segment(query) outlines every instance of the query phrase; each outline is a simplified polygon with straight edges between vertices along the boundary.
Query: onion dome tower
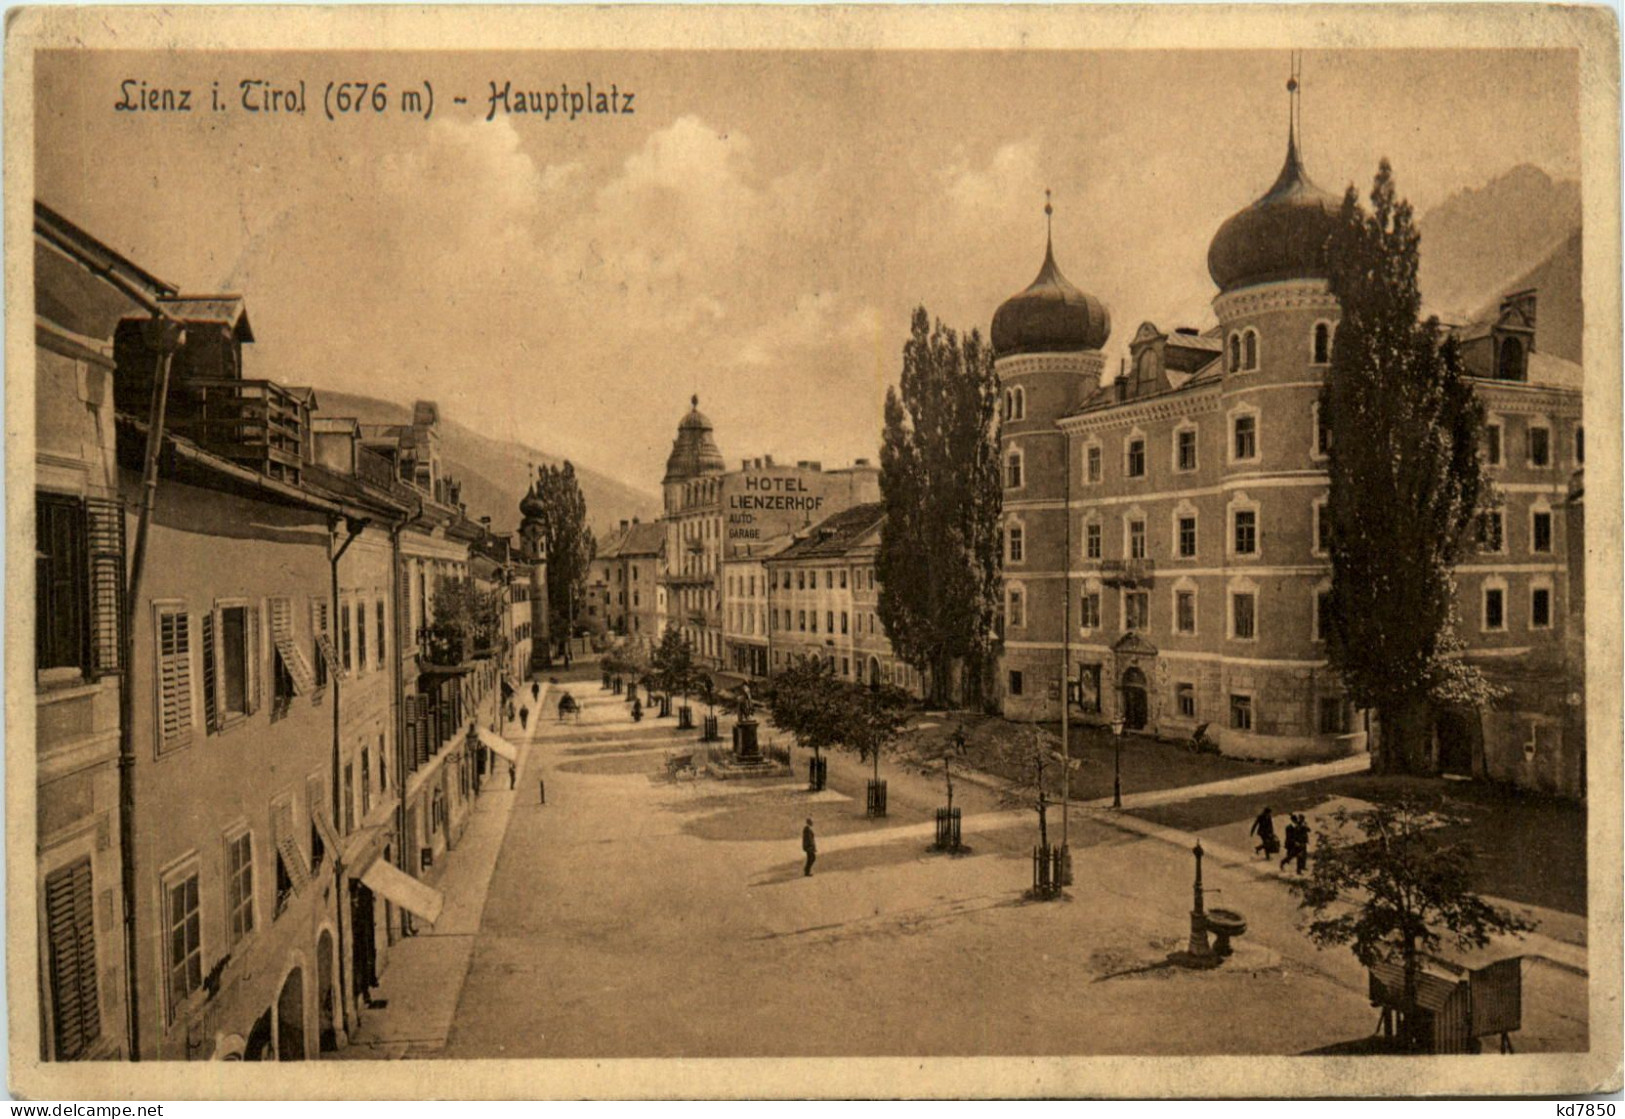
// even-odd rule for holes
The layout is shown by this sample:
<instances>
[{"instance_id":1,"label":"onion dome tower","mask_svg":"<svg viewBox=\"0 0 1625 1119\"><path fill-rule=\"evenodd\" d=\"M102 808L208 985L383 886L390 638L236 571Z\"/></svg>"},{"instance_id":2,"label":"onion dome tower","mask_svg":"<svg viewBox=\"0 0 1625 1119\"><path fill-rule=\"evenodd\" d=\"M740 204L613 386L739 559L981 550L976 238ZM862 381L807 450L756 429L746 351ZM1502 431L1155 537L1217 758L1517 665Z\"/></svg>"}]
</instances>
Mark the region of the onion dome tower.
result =
<instances>
[{"instance_id":1,"label":"onion dome tower","mask_svg":"<svg viewBox=\"0 0 1625 1119\"><path fill-rule=\"evenodd\" d=\"M1341 200L1319 188L1309 179L1300 156L1298 142L1298 81L1295 73L1287 85L1290 94L1289 135L1285 161L1275 182L1261 198L1224 221L1211 243L1208 255L1209 274L1223 293L1276 280L1326 278L1326 245L1340 212Z\"/></svg>"},{"instance_id":2,"label":"onion dome tower","mask_svg":"<svg viewBox=\"0 0 1625 1119\"><path fill-rule=\"evenodd\" d=\"M1082 291L1067 280L1055 263L1051 230L1047 229L1045 258L1036 278L1026 289L1006 300L996 311L992 321L992 342L996 357L1027 353L1070 353L1101 350L1110 335L1110 318L1106 306L1096 297ZM1046 226L1054 211L1046 190Z\"/></svg>"},{"instance_id":3,"label":"onion dome tower","mask_svg":"<svg viewBox=\"0 0 1625 1119\"><path fill-rule=\"evenodd\" d=\"M666 511L671 514L683 506L682 494L685 484L703 476L723 474L726 468L723 457L715 441L713 423L698 408L698 394L691 397L691 409L679 423L677 434L668 458L663 483Z\"/></svg>"},{"instance_id":4,"label":"onion dome tower","mask_svg":"<svg viewBox=\"0 0 1625 1119\"><path fill-rule=\"evenodd\" d=\"M1099 385L1112 323L1105 302L1073 285L1057 266L1053 246L1053 205L1046 190L1046 242L1044 259L1034 282L997 308L991 330L995 367L1000 383L1000 469L1003 486L1004 671L1003 708L1005 717L1018 720L1048 720L1060 717L1059 656L1053 653L1065 637L1068 581L1060 577L1076 548L1068 549L1068 479L1079 470L1058 420L1078 410Z\"/></svg>"}]
</instances>

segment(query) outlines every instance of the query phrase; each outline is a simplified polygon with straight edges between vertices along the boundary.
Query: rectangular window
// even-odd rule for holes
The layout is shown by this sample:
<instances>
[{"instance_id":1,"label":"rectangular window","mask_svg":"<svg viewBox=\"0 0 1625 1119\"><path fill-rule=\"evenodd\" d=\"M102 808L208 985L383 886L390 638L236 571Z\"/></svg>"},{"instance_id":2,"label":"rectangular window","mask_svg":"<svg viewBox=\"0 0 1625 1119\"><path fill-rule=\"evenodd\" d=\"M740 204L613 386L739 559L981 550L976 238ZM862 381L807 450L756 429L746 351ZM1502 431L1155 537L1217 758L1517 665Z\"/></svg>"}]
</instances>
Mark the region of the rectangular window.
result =
<instances>
[{"instance_id":1,"label":"rectangular window","mask_svg":"<svg viewBox=\"0 0 1625 1119\"><path fill-rule=\"evenodd\" d=\"M1316 640L1325 640L1327 631L1327 624L1332 607L1330 591L1317 591L1315 601L1314 634Z\"/></svg>"},{"instance_id":2,"label":"rectangular window","mask_svg":"<svg viewBox=\"0 0 1625 1119\"><path fill-rule=\"evenodd\" d=\"M841 659L841 676L844 678L849 676L850 674L849 658L843 656Z\"/></svg>"},{"instance_id":3,"label":"rectangular window","mask_svg":"<svg viewBox=\"0 0 1625 1119\"><path fill-rule=\"evenodd\" d=\"M354 769L353 763L346 763L343 772L343 835L350 835L355 829L355 792Z\"/></svg>"},{"instance_id":4,"label":"rectangular window","mask_svg":"<svg viewBox=\"0 0 1625 1119\"><path fill-rule=\"evenodd\" d=\"M1101 448L1097 445L1093 445L1086 448L1086 481L1090 483L1097 483L1101 481L1102 467L1102 455Z\"/></svg>"},{"instance_id":5,"label":"rectangular window","mask_svg":"<svg viewBox=\"0 0 1625 1119\"><path fill-rule=\"evenodd\" d=\"M343 602L339 608L341 657L344 668L348 673L354 670L354 665L352 643L352 611L350 602Z\"/></svg>"},{"instance_id":6,"label":"rectangular window","mask_svg":"<svg viewBox=\"0 0 1625 1119\"><path fill-rule=\"evenodd\" d=\"M1146 547L1145 522L1141 520L1130 521L1129 528L1129 559L1146 559Z\"/></svg>"},{"instance_id":7,"label":"rectangular window","mask_svg":"<svg viewBox=\"0 0 1625 1119\"><path fill-rule=\"evenodd\" d=\"M826 633L834 633L834 615L833 611L826 611Z\"/></svg>"},{"instance_id":8,"label":"rectangular window","mask_svg":"<svg viewBox=\"0 0 1625 1119\"><path fill-rule=\"evenodd\" d=\"M1007 462L1007 488L1020 488L1022 484L1022 459L1019 452L1009 455Z\"/></svg>"},{"instance_id":9,"label":"rectangular window","mask_svg":"<svg viewBox=\"0 0 1625 1119\"><path fill-rule=\"evenodd\" d=\"M806 632L806 615L804 610L797 610L797 625L798 631Z\"/></svg>"},{"instance_id":10,"label":"rectangular window","mask_svg":"<svg viewBox=\"0 0 1625 1119\"><path fill-rule=\"evenodd\" d=\"M36 493L36 669L87 667L88 603L85 574L85 516L79 500L45 493Z\"/></svg>"},{"instance_id":11,"label":"rectangular window","mask_svg":"<svg viewBox=\"0 0 1625 1119\"><path fill-rule=\"evenodd\" d=\"M1183 471L1194 471L1197 467L1197 431L1188 429L1177 432L1177 454L1178 470Z\"/></svg>"},{"instance_id":12,"label":"rectangular window","mask_svg":"<svg viewBox=\"0 0 1625 1119\"><path fill-rule=\"evenodd\" d=\"M1085 526L1085 554L1087 559L1098 560L1102 558L1102 534L1101 525L1097 523L1092 523Z\"/></svg>"},{"instance_id":13,"label":"rectangular window","mask_svg":"<svg viewBox=\"0 0 1625 1119\"><path fill-rule=\"evenodd\" d=\"M383 599L379 599L376 604L375 648L376 662L376 667L380 669L384 667L386 655L386 605Z\"/></svg>"},{"instance_id":14,"label":"rectangular window","mask_svg":"<svg viewBox=\"0 0 1625 1119\"><path fill-rule=\"evenodd\" d=\"M1134 439L1129 441L1127 445L1126 474L1130 477L1142 477L1145 473L1145 441L1141 439Z\"/></svg>"},{"instance_id":15,"label":"rectangular window","mask_svg":"<svg viewBox=\"0 0 1625 1119\"><path fill-rule=\"evenodd\" d=\"M1487 511L1479 515L1477 536L1480 550L1489 553L1498 553L1502 551L1504 535L1503 530L1503 514L1499 511Z\"/></svg>"},{"instance_id":16,"label":"rectangular window","mask_svg":"<svg viewBox=\"0 0 1625 1119\"><path fill-rule=\"evenodd\" d=\"M1499 588L1486 588L1484 592L1484 629L1489 630L1503 630L1505 626L1504 605L1504 591Z\"/></svg>"},{"instance_id":17,"label":"rectangular window","mask_svg":"<svg viewBox=\"0 0 1625 1119\"><path fill-rule=\"evenodd\" d=\"M1237 639L1247 640L1256 637L1255 618L1255 595L1247 592L1236 592L1232 596L1233 635Z\"/></svg>"},{"instance_id":18,"label":"rectangular window","mask_svg":"<svg viewBox=\"0 0 1625 1119\"><path fill-rule=\"evenodd\" d=\"M1502 430L1501 425L1492 423L1485 426L1485 461L1487 465L1500 465L1502 460Z\"/></svg>"},{"instance_id":19,"label":"rectangular window","mask_svg":"<svg viewBox=\"0 0 1625 1119\"><path fill-rule=\"evenodd\" d=\"M1175 596L1176 604L1176 626L1179 633L1186 634L1194 633L1196 624L1195 595L1193 591L1178 591Z\"/></svg>"},{"instance_id":20,"label":"rectangular window","mask_svg":"<svg viewBox=\"0 0 1625 1119\"><path fill-rule=\"evenodd\" d=\"M848 588L848 572L845 568L840 571L840 578L839 583L840 589L844 590Z\"/></svg>"},{"instance_id":21,"label":"rectangular window","mask_svg":"<svg viewBox=\"0 0 1625 1119\"><path fill-rule=\"evenodd\" d=\"M833 570L827 570L823 573L825 577L824 581L826 589L833 589Z\"/></svg>"},{"instance_id":22,"label":"rectangular window","mask_svg":"<svg viewBox=\"0 0 1625 1119\"><path fill-rule=\"evenodd\" d=\"M189 616L182 610L160 607L155 610L157 657L155 668L158 678L158 751L162 752L188 745L191 740L193 720Z\"/></svg>"},{"instance_id":23,"label":"rectangular window","mask_svg":"<svg viewBox=\"0 0 1625 1119\"><path fill-rule=\"evenodd\" d=\"M1244 731L1251 731L1253 726L1253 718L1252 697L1244 695L1231 694L1230 699L1230 725L1232 729Z\"/></svg>"},{"instance_id":24,"label":"rectangular window","mask_svg":"<svg viewBox=\"0 0 1625 1119\"><path fill-rule=\"evenodd\" d=\"M816 634L818 632L817 621L817 611L809 611L809 632Z\"/></svg>"},{"instance_id":25,"label":"rectangular window","mask_svg":"<svg viewBox=\"0 0 1625 1119\"><path fill-rule=\"evenodd\" d=\"M204 647L206 708L210 709L212 729L219 730L234 718L250 715L257 709L259 696L259 608L237 605L217 607L211 619L206 619Z\"/></svg>"},{"instance_id":26,"label":"rectangular window","mask_svg":"<svg viewBox=\"0 0 1625 1119\"><path fill-rule=\"evenodd\" d=\"M1328 514L1328 508L1326 502L1319 502L1314 505L1315 537L1316 543L1315 548L1316 554L1325 554L1330 552L1330 538L1331 520Z\"/></svg>"},{"instance_id":27,"label":"rectangular window","mask_svg":"<svg viewBox=\"0 0 1625 1119\"><path fill-rule=\"evenodd\" d=\"M1024 595L1021 589L1011 589L1008 594L1007 624L1013 627L1021 627L1025 625L1024 612Z\"/></svg>"},{"instance_id":28,"label":"rectangular window","mask_svg":"<svg viewBox=\"0 0 1625 1119\"><path fill-rule=\"evenodd\" d=\"M1552 518L1550 512L1537 512L1533 515L1532 536L1532 551L1539 553L1550 553L1552 549Z\"/></svg>"},{"instance_id":29,"label":"rectangular window","mask_svg":"<svg viewBox=\"0 0 1625 1119\"><path fill-rule=\"evenodd\" d=\"M73 1060L84 1054L102 1035L95 939L93 874L89 857L48 874L45 885L45 909L48 922L48 947L55 1060Z\"/></svg>"},{"instance_id":30,"label":"rectangular window","mask_svg":"<svg viewBox=\"0 0 1625 1119\"><path fill-rule=\"evenodd\" d=\"M1080 602L1080 624L1083 629L1094 629L1100 627L1100 593L1091 591L1082 595Z\"/></svg>"},{"instance_id":31,"label":"rectangular window","mask_svg":"<svg viewBox=\"0 0 1625 1119\"><path fill-rule=\"evenodd\" d=\"M1528 456L1530 464L1537 467L1544 467L1550 464L1550 434L1549 429L1543 426L1530 426L1528 433Z\"/></svg>"},{"instance_id":32,"label":"rectangular window","mask_svg":"<svg viewBox=\"0 0 1625 1119\"><path fill-rule=\"evenodd\" d=\"M1234 458L1240 460L1255 459L1257 452L1257 442L1256 417L1249 415L1235 417L1234 426Z\"/></svg>"},{"instance_id":33,"label":"rectangular window","mask_svg":"<svg viewBox=\"0 0 1625 1119\"><path fill-rule=\"evenodd\" d=\"M1332 426L1325 409L1317 406L1315 413L1316 430L1315 435L1315 454L1320 457L1325 457L1329 455L1332 438Z\"/></svg>"},{"instance_id":34,"label":"rectangular window","mask_svg":"<svg viewBox=\"0 0 1625 1119\"><path fill-rule=\"evenodd\" d=\"M1531 597L1531 627L1536 628L1548 628L1551 624L1551 589L1543 587L1532 588Z\"/></svg>"},{"instance_id":35,"label":"rectangular window","mask_svg":"<svg viewBox=\"0 0 1625 1119\"><path fill-rule=\"evenodd\" d=\"M1125 617L1124 628L1128 630L1146 630L1149 626L1149 591L1131 591L1124 594L1124 613Z\"/></svg>"},{"instance_id":36,"label":"rectangular window","mask_svg":"<svg viewBox=\"0 0 1625 1119\"><path fill-rule=\"evenodd\" d=\"M246 831L241 834L228 839L226 845L226 872L229 943L233 945L254 931L254 876L252 834Z\"/></svg>"},{"instance_id":37,"label":"rectangular window","mask_svg":"<svg viewBox=\"0 0 1625 1119\"><path fill-rule=\"evenodd\" d=\"M1178 518L1178 553L1181 558L1194 558L1197 554L1197 519L1193 516Z\"/></svg>"},{"instance_id":38,"label":"rectangular window","mask_svg":"<svg viewBox=\"0 0 1625 1119\"><path fill-rule=\"evenodd\" d=\"M1257 553L1257 513L1252 510L1237 510L1234 515L1234 550L1236 555L1250 555Z\"/></svg>"},{"instance_id":39,"label":"rectangular window","mask_svg":"<svg viewBox=\"0 0 1625 1119\"><path fill-rule=\"evenodd\" d=\"M1008 675L1008 691L1011 696L1021 696L1023 693L1023 675L1021 671L1015 670L1011 670Z\"/></svg>"},{"instance_id":40,"label":"rectangular window","mask_svg":"<svg viewBox=\"0 0 1625 1119\"><path fill-rule=\"evenodd\" d=\"M368 666L367 643L367 611L365 601L357 601L355 605L356 623L356 662L358 671L364 671Z\"/></svg>"},{"instance_id":41,"label":"rectangular window","mask_svg":"<svg viewBox=\"0 0 1625 1119\"><path fill-rule=\"evenodd\" d=\"M844 610L841 614L841 628L840 632L844 635L849 632L849 613Z\"/></svg>"},{"instance_id":42,"label":"rectangular window","mask_svg":"<svg viewBox=\"0 0 1625 1119\"><path fill-rule=\"evenodd\" d=\"M1324 696L1319 698L1319 732L1324 735L1348 734L1347 703L1340 697Z\"/></svg>"},{"instance_id":43,"label":"rectangular window","mask_svg":"<svg viewBox=\"0 0 1625 1119\"><path fill-rule=\"evenodd\" d=\"M1023 562L1023 529L1019 526L1011 526L1007 533L1009 560L1013 563Z\"/></svg>"},{"instance_id":44,"label":"rectangular window","mask_svg":"<svg viewBox=\"0 0 1625 1119\"><path fill-rule=\"evenodd\" d=\"M1182 682L1176 685L1176 699L1179 716L1183 718L1192 719L1196 717L1196 704L1194 684Z\"/></svg>"},{"instance_id":45,"label":"rectangular window","mask_svg":"<svg viewBox=\"0 0 1625 1119\"><path fill-rule=\"evenodd\" d=\"M165 889L165 921L167 930L168 1014L172 1022L186 998L202 986L201 928L199 902L199 877L194 869L187 877L167 883Z\"/></svg>"}]
</instances>

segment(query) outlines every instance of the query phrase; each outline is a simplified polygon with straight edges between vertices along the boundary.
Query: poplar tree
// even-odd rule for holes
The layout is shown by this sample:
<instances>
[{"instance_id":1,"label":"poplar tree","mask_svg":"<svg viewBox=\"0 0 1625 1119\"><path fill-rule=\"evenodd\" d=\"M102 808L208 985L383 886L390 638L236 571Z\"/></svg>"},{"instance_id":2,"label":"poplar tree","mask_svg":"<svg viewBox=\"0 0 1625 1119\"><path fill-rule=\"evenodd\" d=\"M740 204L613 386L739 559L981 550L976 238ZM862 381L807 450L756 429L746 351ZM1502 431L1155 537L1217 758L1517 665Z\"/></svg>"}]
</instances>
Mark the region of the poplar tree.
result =
<instances>
[{"instance_id":1,"label":"poplar tree","mask_svg":"<svg viewBox=\"0 0 1625 1119\"><path fill-rule=\"evenodd\" d=\"M553 620L552 633L558 638L567 639L574 616L574 607L583 600L589 567L596 553L596 541L587 521L587 506L571 461L566 460L559 467L539 466L536 491L544 506L539 540L545 552L547 592L550 616Z\"/></svg>"},{"instance_id":2,"label":"poplar tree","mask_svg":"<svg viewBox=\"0 0 1625 1119\"><path fill-rule=\"evenodd\" d=\"M887 390L880 481L886 516L877 557L878 613L895 651L929 680L929 699L938 706L950 702L949 683L955 662L965 665L965 701L979 699L998 596L1000 488L997 435L998 384L990 348L975 329L963 337L918 307L913 314L899 386Z\"/></svg>"},{"instance_id":3,"label":"poplar tree","mask_svg":"<svg viewBox=\"0 0 1625 1119\"><path fill-rule=\"evenodd\" d=\"M1409 202L1397 198L1391 166L1384 159L1376 175L1367 212L1350 186L1328 245L1329 284L1342 309L1329 374L1321 395L1322 421L1330 424L1330 605L1323 618L1328 657L1357 705L1376 710L1381 730L1373 767L1381 773L1419 772L1427 770L1432 704L1480 706L1492 696L1483 676L1461 660L1453 569L1469 546L1469 531L1489 491L1478 460L1483 414L1463 367L1457 345L1434 318L1422 323L1417 278L1419 237Z\"/></svg>"}]
</instances>

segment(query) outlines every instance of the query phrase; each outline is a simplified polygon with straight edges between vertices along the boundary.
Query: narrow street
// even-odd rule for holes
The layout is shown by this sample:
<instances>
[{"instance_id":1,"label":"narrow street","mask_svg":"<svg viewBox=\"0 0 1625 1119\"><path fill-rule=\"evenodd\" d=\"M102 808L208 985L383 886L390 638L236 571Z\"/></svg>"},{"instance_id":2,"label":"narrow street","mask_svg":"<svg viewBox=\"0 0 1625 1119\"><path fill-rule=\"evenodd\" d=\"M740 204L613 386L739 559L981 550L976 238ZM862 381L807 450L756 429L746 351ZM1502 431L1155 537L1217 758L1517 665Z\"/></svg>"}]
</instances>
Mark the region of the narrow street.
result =
<instances>
[{"instance_id":1,"label":"narrow street","mask_svg":"<svg viewBox=\"0 0 1625 1119\"><path fill-rule=\"evenodd\" d=\"M1188 936L1193 860L1185 847L1108 824L1099 810L1073 809L1070 825L1077 883L1062 902L1026 902L1036 817L1000 808L993 793L964 781L955 787L971 855L954 859L930 851L930 811L943 798L940 781L882 766L891 793L888 819L864 818L864 767L848 754L830 758L830 788L813 796L805 792L805 754L796 751L797 777L770 781L670 780L665 754L697 747L697 733L675 733L675 718L631 722L624 700L601 690L595 667L582 665L552 688L552 701L567 688L584 704L580 722L559 724L551 701L530 737L516 791L479 808L506 818L506 830L469 943L465 977L446 1036L413 1046L413 1055L532 1057L655 1057L1296 1053L1365 1036L1375 1024L1363 972L1346 949L1317 951L1298 929L1296 906L1282 883L1212 859L1204 870L1209 904L1242 911L1250 926L1223 969L1196 973L1168 965ZM1585 1021L1548 1008L1584 1006L1584 977L1538 960L1525 965L1525 1029L1515 1038L1520 1052L1584 1048ZM814 819L821 851L812 879L801 876L800 828L807 815ZM461 965L435 979L457 985ZM1061 812L1052 808L1049 827L1058 839Z\"/></svg>"}]
</instances>

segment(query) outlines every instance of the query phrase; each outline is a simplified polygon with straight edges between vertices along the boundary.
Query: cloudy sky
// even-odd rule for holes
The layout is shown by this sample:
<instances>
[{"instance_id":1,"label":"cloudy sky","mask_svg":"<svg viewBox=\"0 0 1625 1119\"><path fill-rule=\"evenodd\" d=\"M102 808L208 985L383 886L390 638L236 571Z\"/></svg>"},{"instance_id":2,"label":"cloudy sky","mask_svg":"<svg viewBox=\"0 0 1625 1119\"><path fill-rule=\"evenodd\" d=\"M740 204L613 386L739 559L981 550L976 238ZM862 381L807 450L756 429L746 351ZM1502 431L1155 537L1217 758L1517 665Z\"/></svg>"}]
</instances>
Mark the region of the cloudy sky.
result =
<instances>
[{"instance_id":1,"label":"cloudy sky","mask_svg":"<svg viewBox=\"0 0 1625 1119\"><path fill-rule=\"evenodd\" d=\"M243 290L256 334L249 375L400 399L435 397L447 413L494 436L517 438L653 490L689 394L698 392L729 460L763 453L835 463L877 454L884 387L895 380L910 308L921 303L954 326L986 328L996 306L1031 280L1043 256L1043 189L1054 190L1056 256L1070 280L1108 302L1116 351L1147 318L1165 328L1211 322L1206 246L1220 222L1268 188L1282 163L1287 119L1287 52L689 52L685 53L40 55L36 195L139 263L186 290ZM1303 144L1310 175L1329 191L1368 181L1384 155L1419 211L1526 162L1564 179L1579 177L1577 78L1571 53L1308 52L1303 59ZM525 89L615 87L635 92L634 114L546 120L521 115L485 120L491 81ZM429 80L438 100L432 121L390 114L328 122L319 103L328 80L387 81L391 95ZM227 112L115 113L123 79L191 89L197 105L218 80ZM307 115L247 115L236 101L243 78L307 84Z\"/></svg>"}]
</instances>

